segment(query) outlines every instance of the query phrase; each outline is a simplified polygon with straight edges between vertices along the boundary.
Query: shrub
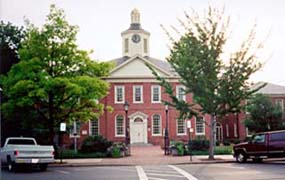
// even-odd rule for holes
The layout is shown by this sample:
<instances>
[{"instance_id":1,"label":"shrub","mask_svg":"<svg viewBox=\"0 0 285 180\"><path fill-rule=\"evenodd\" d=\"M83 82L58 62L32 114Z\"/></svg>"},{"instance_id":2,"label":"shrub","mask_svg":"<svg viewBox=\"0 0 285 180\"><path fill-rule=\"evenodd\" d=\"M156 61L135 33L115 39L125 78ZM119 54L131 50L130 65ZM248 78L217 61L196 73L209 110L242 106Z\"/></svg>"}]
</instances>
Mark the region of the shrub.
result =
<instances>
[{"instance_id":1,"label":"shrub","mask_svg":"<svg viewBox=\"0 0 285 180\"><path fill-rule=\"evenodd\" d=\"M208 140L196 139L195 140L191 140L188 144L189 144L192 151L195 150L199 151L200 150L208 150L209 146L209 142Z\"/></svg>"},{"instance_id":2,"label":"shrub","mask_svg":"<svg viewBox=\"0 0 285 180\"><path fill-rule=\"evenodd\" d=\"M114 146L111 151L111 154L113 158L119 158L121 156L121 152L119 147L115 146Z\"/></svg>"},{"instance_id":3,"label":"shrub","mask_svg":"<svg viewBox=\"0 0 285 180\"><path fill-rule=\"evenodd\" d=\"M184 154L185 149L184 144L183 142L176 142L175 147L177 148L178 154L179 156L183 156Z\"/></svg>"},{"instance_id":4,"label":"shrub","mask_svg":"<svg viewBox=\"0 0 285 180\"><path fill-rule=\"evenodd\" d=\"M223 143L224 146L229 146L231 144L229 140L224 140Z\"/></svg>"},{"instance_id":5,"label":"shrub","mask_svg":"<svg viewBox=\"0 0 285 180\"><path fill-rule=\"evenodd\" d=\"M102 136L98 135L100 136L90 136L84 139L82 144L81 149L80 151L85 153L98 152L107 152L107 150L112 144L112 142L107 140L107 139Z\"/></svg>"},{"instance_id":6,"label":"shrub","mask_svg":"<svg viewBox=\"0 0 285 180\"><path fill-rule=\"evenodd\" d=\"M110 147L109 147L107 151L108 153L111 157L115 157L115 158L127 155L127 150L128 150L125 144L120 142L119 143L115 143Z\"/></svg>"},{"instance_id":7,"label":"shrub","mask_svg":"<svg viewBox=\"0 0 285 180\"><path fill-rule=\"evenodd\" d=\"M233 143L236 144L240 143L240 140L239 139L235 139L234 138Z\"/></svg>"},{"instance_id":8,"label":"shrub","mask_svg":"<svg viewBox=\"0 0 285 180\"><path fill-rule=\"evenodd\" d=\"M64 149L66 150L62 150L62 153L59 149L58 153L57 153L55 158L58 159L62 158L63 159L81 158L102 158L107 156L106 153L99 152L91 153L85 153L77 152L77 154L74 150L70 150Z\"/></svg>"}]
</instances>

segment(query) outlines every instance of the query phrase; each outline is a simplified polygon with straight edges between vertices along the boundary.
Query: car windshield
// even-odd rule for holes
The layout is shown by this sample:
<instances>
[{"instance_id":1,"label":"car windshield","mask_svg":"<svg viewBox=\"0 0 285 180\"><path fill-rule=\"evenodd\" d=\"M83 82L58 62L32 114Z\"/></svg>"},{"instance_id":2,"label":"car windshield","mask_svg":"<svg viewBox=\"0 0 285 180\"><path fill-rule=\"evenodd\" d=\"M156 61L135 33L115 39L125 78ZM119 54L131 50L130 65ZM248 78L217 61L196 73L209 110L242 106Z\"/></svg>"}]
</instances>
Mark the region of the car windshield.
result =
<instances>
[{"instance_id":1,"label":"car windshield","mask_svg":"<svg viewBox=\"0 0 285 180\"><path fill-rule=\"evenodd\" d=\"M35 145L35 144L34 140L30 139L10 139L8 142L9 145Z\"/></svg>"}]
</instances>

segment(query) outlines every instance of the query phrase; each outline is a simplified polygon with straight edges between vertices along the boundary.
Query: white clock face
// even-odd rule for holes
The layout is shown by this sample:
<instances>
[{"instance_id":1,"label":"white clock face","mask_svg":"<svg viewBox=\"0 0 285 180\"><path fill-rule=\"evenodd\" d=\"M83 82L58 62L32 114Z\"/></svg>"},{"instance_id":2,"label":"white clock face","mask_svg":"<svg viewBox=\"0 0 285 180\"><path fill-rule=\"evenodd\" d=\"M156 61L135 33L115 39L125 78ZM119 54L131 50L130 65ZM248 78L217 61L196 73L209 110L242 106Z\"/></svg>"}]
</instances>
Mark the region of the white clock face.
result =
<instances>
[{"instance_id":1,"label":"white clock face","mask_svg":"<svg viewBox=\"0 0 285 180\"><path fill-rule=\"evenodd\" d=\"M136 43L140 42L140 38L141 39L139 35L138 34L134 34L132 37L132 41L135 43Z\"/></svg>"}]
</instances>

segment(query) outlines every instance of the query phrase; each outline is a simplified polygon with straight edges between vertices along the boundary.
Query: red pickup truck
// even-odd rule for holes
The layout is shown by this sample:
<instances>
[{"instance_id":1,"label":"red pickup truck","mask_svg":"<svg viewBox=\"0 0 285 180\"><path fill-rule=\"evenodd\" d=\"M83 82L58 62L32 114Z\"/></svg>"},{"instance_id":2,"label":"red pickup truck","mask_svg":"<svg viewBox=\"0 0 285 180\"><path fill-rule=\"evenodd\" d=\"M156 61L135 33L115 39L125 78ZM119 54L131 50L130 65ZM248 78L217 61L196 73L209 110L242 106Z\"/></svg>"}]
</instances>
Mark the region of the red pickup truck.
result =
<instances>
[{"instance_id":1,"label":"red pickup truck","mask_svg":"<svg viewBox=\"0 0 285 180\"><path fill-rule=\"evenodd\" d=\"M265 158L276 158L285 157L285 130L280 130L282 131L275 131L260 133L254 135L251 141L238 144L233 147L234 154L233 154L237 162L242 163L247 161L247 159L254 159L252 160L256 162L260 162Z\"/></svg>"}]
</instances>

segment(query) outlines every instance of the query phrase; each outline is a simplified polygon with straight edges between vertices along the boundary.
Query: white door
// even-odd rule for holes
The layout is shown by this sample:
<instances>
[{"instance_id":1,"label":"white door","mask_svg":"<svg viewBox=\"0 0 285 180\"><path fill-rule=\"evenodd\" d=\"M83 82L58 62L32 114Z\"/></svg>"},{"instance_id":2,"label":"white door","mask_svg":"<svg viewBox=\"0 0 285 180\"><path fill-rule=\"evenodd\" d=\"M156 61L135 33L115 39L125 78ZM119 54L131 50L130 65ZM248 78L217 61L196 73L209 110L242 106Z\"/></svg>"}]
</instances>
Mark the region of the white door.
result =
<instances>
[{"instance_id":1,"label":"white door","mask_svg":"<svg viewBox=\"0 0 285 180\"><path fill-rule=\"evenodd\" d=\"M146 136L146 131L147 133L146 129L145 124L141 118L136 118L132 123L131 121L130 135L130 139L131 143L147 143L145 142Z\"/></svg>"}]
</instances>

